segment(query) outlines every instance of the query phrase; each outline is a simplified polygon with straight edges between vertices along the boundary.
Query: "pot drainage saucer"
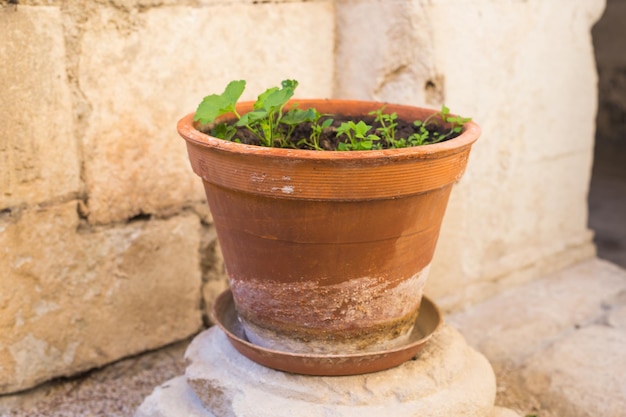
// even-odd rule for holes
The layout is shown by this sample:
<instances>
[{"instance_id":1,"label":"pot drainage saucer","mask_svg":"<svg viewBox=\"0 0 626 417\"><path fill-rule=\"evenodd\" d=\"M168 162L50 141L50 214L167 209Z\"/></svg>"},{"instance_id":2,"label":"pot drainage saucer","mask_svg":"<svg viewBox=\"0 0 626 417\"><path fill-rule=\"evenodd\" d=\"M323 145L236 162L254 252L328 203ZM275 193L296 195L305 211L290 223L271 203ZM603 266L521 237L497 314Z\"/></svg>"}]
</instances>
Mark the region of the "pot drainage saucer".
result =
<instances>
[{"instance_id":1,"label":"pot drainage saucer","mask_svg":"<svg viewBox=\"0 0 626 417\"><path fill-rule=\"evenodd\" d=\"M212 319L224 331L232 345L247 358L267 367L287 372L309 375L324 376L334 376L355 375L385 370L399 365L413 358L421 349L439 327L442 322L442 317L436 305L426 297L422 298L420 309L413 331L405 344L395 348L386 350L348 354L315 354L293 353L269 349L255 345L247 340L242 326L238 319L231 291L226 289L216 300L212 310Z\"/></svg>"}]
</instances>

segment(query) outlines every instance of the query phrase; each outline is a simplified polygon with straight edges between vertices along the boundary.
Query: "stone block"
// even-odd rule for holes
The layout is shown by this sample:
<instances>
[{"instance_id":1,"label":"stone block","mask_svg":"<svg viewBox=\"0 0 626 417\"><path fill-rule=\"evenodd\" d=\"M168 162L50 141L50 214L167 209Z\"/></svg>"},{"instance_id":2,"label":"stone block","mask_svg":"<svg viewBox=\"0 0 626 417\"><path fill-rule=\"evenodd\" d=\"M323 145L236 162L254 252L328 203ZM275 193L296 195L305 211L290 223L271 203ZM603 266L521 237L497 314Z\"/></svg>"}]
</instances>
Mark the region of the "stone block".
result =
<instances>
[{"instance_id":1,"label":"stone block","mask_svg":"<svg viewBox=\"0 0 626 417\"><path fill-rule=\"evenodd\" d=\"M7 7L0 9L0 24L2 39L0 46L0 132L0 210L27 204L37 204L58 198L64 199L76 198L80 184L80 158L76 139L73 134L73 112L70 90L66 76L63 22L59 7L34 7L20 6L19 12Z\"/></svg>"},{"instance_id":2,"label":"stone block","mask_svg":"<svg viewBox=\"0 0 626 417\"><path fill-rule=\"evenodd\" d=\"M155 388L151 395L146 398L134 415L134 417L175 417L179 416L194 417L217 417L216 415L206 410L194 392L187 383L185 376L180 376L170 380Z\"/></svg>"},{"instance_id":3,"label":"stone block","mask_svg":"<svg viewBox=\"0 0 626 417\"><path fill-rule=\"evenodd\" d=\"M473 118L483 129L482 136L473 147L466 173L452 193L426 291L436 299L444 309L456 309L519 283L594 254L586 219L586 203L592 156L597 95L594 57L589 30L602 13L603 0L495 3L489 1L457 2L446 0L384 3L366 0L357 2L337 2L337 95L437 107L444 102L454 111ZM362 31L363 21L371 27L367 34Z\"/></svg>"},{"instance_id":4,"label":"stone block","mask_svg":"<svg viewBox=\"0 0 626 417\"><path fill-rule=\"evenodd\" d=\"M337 81L335 95L340 98L387 101L412 105L425 104L438 107L442 104L443 94L443 74L437 72L434 63L433 36L436 32L430 21L430 16L422 1L402 1L385 3L374 0L362 1L338 1L336 7L337 31L336 73Z\"/></svg>"},{"instance_id":5,"label":"stone block","mask_svg":"<svg viewBox=\"0 0 626 417\"><path fill-rule=\"evenodd\" d=\"M606 313L602 306L607 301L626 290L626 282L622 270L612 264L598 259L593 259L579 264L552 275L517 288L506 291L464 312L459 312L448 317L448 321L459 328L470 344L486 355L488 359L496 363L521 361L525 358L544 348L546 344L560 337L563 333L597 320Z\"/></svg>"},{"instance_id":6,"label":"stone block","mask_svg":"<svg viewBox=\"0 0 626 417\"><path fill-rule=\"evenodd\" d=\"M363 417L387 415L400 416L491 416L495 394L495 382L491 366L482 356L468 346L458 332L445 324L426 345L417 358L394 368L370 374L338 377L321 377L291 374L267 368L247 359L233 348L222 331L215 326L197 336L187 349L186 358L190 364L186 371L187 382L205 408L216 415L244 417L317 416L359 416ZM160 414L139 413L143 416L155 416Z\"/></svg>"},{"instance_id":7,"label":"stone block","mask_svg":"<svg viewBox=\"0 0 626 417\"><path fill-rule=\"evenodd\" d=\"M184 376L180 376L170 380L155 388L153 392L148 396L137 410L133 417L175 417L183 415L189 417L215 417L215 415L204 408L195 393L189 386ZM508 408L495 406L490 417L521 417L519 414Z\"/></svg>"},{"instance_id":8,"label":"stone block","mask_svg":"<svg viewBox=\"0 0 626 417\"><path fill-rule=\"evenodd\" d=\"M463 180L455 187L445 216L426 291L446 310L459 309L487 298L503 290L592 257L595 253L591 233L587 228L587 190L579 185L588 182L592 154L588 152L572 154L552 160L545 160L518 167L507 177L492 178L487 177L471 182ZM513 196L504 190L516 190Z\"/></svg>"},{"instance_id":9,"label":"stone block","mask_svg":"<svg viewBox=\"0 0 626 417\"><path fill-rule=\"evenodd\" d=\"M448 321L459 328L470 344L486 355L494 367L498 380L498 403L541 416L621 416L626 408L626 392L620 378L626 365L625 345L626 335L623 324L626 301L626 271L608 262L597 259L579 264L533 282L511 289L465 311L448 316Z\"/></svg>"},{"instance_id":10,"label":"stone block","mask_svg":"<svg viewBox=\"0 0 626 417\"><path fill-rule=\"evenodd\" d=\"M623 331L626 331L626 302L620 306L611 311L607 318L608 325L614 327ZM623 293L626 294L626 292Z\"/></svg>"},{"instance_id":11,"label":"stone block","mask_svg":"<svg viewBox=\"0 0 626 417\"><path fill-rule=\"evenodd\" d=\"M331 96L333 83L334 14L332 1L254 4L248 2L232 2L201 7L179 6L150 8L141 13L127 13L114 8L99 7L90 15L81 44L80 85L93 110L84 137L85 175L89 201L89 221L97 224L123 220L141 213L153 213L205 198L201 182L190 169L184 143L175 130L177 120L194 110L205 95L222 91L231 79L245 79L249 81L244 98L253 99L266 88L279 84L282 79L295 77L300 83L297 96Z\"/></svg>"},{"instance_id":12,"label":"stone block","mask_svg":"<svg viewBox=\"0 0 626 417\"><path fill-rule=\"evenodd\" d=\"M0 355L0 394L22 390L54 377L70 375L117 360L122 357L153 349L186 337L199 330L202 324L200 307L201 289L199 249L201 228L196 215L185 214L166 220L136 221L113 228L82 228L76 211L77 201L62 205L22 211L0 217Z\"/></svg>"},{"instance_id":13,"label":"stone block","mask_svg":"<svg viewBox=\"0 0 626 417\"><path fill-rule=\"evenodd\" d=\"M522 373L526 390L540 399L543 405L553 411L556 415L572 417L612 416L616 417L623 416L626 409L626 384L624 384L624 374L626 370L626 332L604 326L593 325L574 332L553 344L528 360Z\"/></svg>"},{"instance_id":14,"label":"stone block","mask_svg":"<svg viewBox=\"0 0 626 417\"><path fill-rule=\"evenodd\" d=\"M512 410L504 407L502 407L496 406L498 407L494 407L494 411L493 412L492 417L521 417L519 414Z\"/></svg>"}]
</instances>

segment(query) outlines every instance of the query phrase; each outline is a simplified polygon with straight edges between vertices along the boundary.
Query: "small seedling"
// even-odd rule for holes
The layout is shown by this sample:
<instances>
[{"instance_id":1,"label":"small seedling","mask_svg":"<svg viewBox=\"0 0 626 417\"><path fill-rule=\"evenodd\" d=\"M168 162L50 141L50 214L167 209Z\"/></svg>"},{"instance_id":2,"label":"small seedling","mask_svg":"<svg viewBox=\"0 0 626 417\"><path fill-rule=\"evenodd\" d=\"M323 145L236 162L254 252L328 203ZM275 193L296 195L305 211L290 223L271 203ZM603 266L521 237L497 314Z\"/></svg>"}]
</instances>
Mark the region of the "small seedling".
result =
<instances>
[{"instance_id":1,"label":"small seedling","mask_svg":"<svg viewBox=\"0 0 626 417\"><path fill-rule=\"evenodd\" d=\"M210 134L218 138L240 142L239 129L247 130L263 146L269 147L296 148L316 150L325 150L321 143L323 135L332 136L339 140L335 148L340 151L357 151L390 148L401 148L435 143L447 140L460 134L464 124L472 119L451 115L447 106L442 106L441 111L433 114L424 120L415 120L414 125L414 132L406 137L397 137L398 117L396 113L385 113L383 107L368 114L374 118L375 128L362 120L349 120L333 126L334 121L331 115L322 115L315 108L301 109L294 105L289 110L285 107L298 85L297 80L283 80L280 87L270 88L259 95L250 112L240 115L236 109L236 105L245 88L246 82L243 80L231 81L221 95L213 94L205 97L198 107L193 120L209 129ZM307 135L303 137L302 130L297 129L306 126Z\"/></svg>"},{"instance_id":2,"label":"small seedling","mask_svg":"<svg viewBox=\"0 0 626 417\"><path fill-rule=\"evenodd\" d=\"M397 145L401 145L401 141L397 141L395 137L396 133L396 127L398 126L397 119L397 115L395 112L390 114L388 113L384 113L385 105L383 107L377 110L370 112L369 115L375 116L375 122L377 122L381 125L376 130L385 141L389 147L405 147Z\"/></svg>"},{"instance_id":3,"label":"small seedling","mask_svg":"<svg viewBox=\"0 0 626 417\"><path fill-rule=\"evenodd\" d=\"M340 137L343 135L347 136L349 142L340 142L338 145L338 150L344 151L351 150L371 150L375 148L377 144L376 142L380 140L379 136L367 133L373 128L362 121L355 123L352 120L347 122L343 122L336 130L337 136Z\"/></svg>"},{"instance_id":4,"label":"small seedling","mask_svg":"<svg viewBox=\"0 0 626 417\"><path fill-rule=\"evenodd\" d=\"M418 120L413 123L418 128L418 132L411 136L407 139L411 146L418 146L427 143L437 143L448 139L461 133L464 124L472 120L471 119L458 116L451 116L449 108L443 105L439 113L435 113L423 121ZM431 131L427 128L431 124L438 124L434 121L437 117L441 120L441 126L448 126L447 130L442 133L435 131Z\"/></svg>"}]
</instances>

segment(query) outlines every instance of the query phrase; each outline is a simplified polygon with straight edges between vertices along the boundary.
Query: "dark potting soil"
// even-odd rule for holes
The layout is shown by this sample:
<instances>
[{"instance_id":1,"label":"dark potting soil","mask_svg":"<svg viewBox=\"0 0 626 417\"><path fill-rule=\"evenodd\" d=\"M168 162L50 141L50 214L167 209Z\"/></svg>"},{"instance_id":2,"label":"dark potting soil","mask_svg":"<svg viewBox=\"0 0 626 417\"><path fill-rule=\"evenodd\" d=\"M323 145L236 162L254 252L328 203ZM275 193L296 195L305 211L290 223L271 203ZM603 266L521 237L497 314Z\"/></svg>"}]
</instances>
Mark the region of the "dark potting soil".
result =
<instances>
[{"instance_id":1,"label":"dark potting soil","mask_svg":"<svg viewBox=\"0 0 626 417\"><path fill-rule=\"evenodd\" d=\"M335 114L330 116L323 116L320 120L319 125L327 118L332 118L333 122L330 127L324 130L320 137L319 144L322 149L332 151L337 150L339 142L350 143L345 134L339 138L335 130L344 122L351 121L357 123L361 120L368 125L373 127L369 130L368 134L375 134L382 137L376 130L382 126L379 122L376 122L374 116L363 116L357 119L353 117L349 117L342 115ZM291 136L288 147L295 149L314 150L311 146L301 142L303 138L309 138L312 131L310 123L303 123L298 125ZM398 118L396 129L395 138L407 138L413 134L418 132L419 128L414 125L413 121L409 121ZM252 145L262 146L258 137L244 127L237 127L237 132L232 140L245 144ZM425 127L431 132L437 132L442 135L448 132L440 125L432 123ZM385 140L381 139L379 142L383 149L388 149L389 147ZM211 126L207 126L201 130L207 134L211 135ZM457 133L452 133L444 140L449 140L460 135ZM274 146L281 147L277 142ZM283 131L287 130L285 125Z\"/></svg>"}]
</instances>

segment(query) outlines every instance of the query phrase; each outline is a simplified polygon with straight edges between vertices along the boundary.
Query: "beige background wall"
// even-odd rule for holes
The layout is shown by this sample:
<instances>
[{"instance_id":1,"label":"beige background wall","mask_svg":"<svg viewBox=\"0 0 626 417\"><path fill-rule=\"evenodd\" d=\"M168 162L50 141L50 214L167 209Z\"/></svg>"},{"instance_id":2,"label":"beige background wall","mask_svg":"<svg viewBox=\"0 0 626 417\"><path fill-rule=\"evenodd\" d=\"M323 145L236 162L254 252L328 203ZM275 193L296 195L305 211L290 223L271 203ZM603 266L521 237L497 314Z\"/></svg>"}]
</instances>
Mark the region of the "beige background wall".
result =
<instances>
[{"instance_id":1,"label":"beige background wall","mask_svg":"<svg viewBox=\"0 0 626 417\"><path fill-rule=\"evenodd\" d=\"M471 115L483 128L483 135L473 151L468 171L453 194L427 289L445 309L460 308L505 287L594 254L586 224L585 201L589 179L596 101L596 79L589 29L604 7L602 0L507 1L417 0L411 1L333 0L264 2L240 1L21 1L19 7L0 7L0 281L0 393L26 389L55 376L68 375L189 336L201 328L208 304L225 285L216 239L199 181L191 174L182 140L177 137L174 124L184 114L192 111L204 95L221 90L230 79L248 79L247 99L285 78L299 79L299 97L353 97L434 106L444 103L464 115Z\"/></svg>"}]
</instances>

